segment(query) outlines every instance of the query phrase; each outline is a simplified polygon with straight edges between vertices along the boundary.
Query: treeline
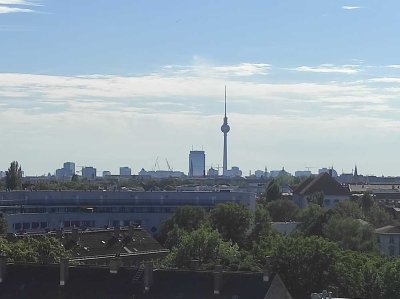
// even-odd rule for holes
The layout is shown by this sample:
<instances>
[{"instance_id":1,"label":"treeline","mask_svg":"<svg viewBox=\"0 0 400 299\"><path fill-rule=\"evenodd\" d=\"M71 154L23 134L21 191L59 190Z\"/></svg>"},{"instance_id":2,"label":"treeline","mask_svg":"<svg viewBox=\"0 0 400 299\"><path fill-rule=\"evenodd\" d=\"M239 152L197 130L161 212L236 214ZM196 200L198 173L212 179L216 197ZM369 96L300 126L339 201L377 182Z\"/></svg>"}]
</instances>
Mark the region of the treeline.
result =
<instances>
[{"instance_id":1,"label":"treeline","mask_svg":"<svg viewBox=\"0 0 400 299\"><path fill-rule=\"evenodd\" d=\"M374 203L368 194L361 198L339 203L334 209L326 210L312 202L307 209L300 210L288 200L279 199L270 201L265 197L260 200L254 213L242 205L230 203L222 204L207 212L197 207L182 207L164 223L158 237L160 242L171 250L162 264L166 267L212 269L218 264L230 270L260 270L265 266L267 256L272 257L272 267L283 279L294 298L306 298L313 292L328 289L340 296L370 298L395 298L400 292L400 280L395 278L400 276L400 260L380 256L377 249L374 233L374 227L389 223L392 217ZM271 226L271 221L287 221L296 220L304 222L300 225L298 232L285 236L274 231Z\"/></svg>"}]
</instances>

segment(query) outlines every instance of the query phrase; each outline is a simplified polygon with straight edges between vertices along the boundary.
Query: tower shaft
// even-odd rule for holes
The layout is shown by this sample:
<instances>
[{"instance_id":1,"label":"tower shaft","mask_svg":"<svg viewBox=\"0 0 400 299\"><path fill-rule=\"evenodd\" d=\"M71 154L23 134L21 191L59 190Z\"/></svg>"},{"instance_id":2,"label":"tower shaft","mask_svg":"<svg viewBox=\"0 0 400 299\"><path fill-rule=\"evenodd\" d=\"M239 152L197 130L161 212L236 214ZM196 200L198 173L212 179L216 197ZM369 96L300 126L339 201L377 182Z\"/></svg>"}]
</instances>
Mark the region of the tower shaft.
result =
<instances>
[{"instance_id":1,"label":"tower shaft","mask_svg":"<svg viewBox=\"0 0 400 299\"><path fill-rule=\"evenodd\" d=\"M224 102L225 107L225 111L223 120L223 124L221 127L221 131L222 131L224 135L224 139L223 158L223 176L226 176L227 174L227 134L230 130L230 126L228 124L228 120L226 110L226 85L225 88L225 104Z\"/></svg>"}]
</instances>

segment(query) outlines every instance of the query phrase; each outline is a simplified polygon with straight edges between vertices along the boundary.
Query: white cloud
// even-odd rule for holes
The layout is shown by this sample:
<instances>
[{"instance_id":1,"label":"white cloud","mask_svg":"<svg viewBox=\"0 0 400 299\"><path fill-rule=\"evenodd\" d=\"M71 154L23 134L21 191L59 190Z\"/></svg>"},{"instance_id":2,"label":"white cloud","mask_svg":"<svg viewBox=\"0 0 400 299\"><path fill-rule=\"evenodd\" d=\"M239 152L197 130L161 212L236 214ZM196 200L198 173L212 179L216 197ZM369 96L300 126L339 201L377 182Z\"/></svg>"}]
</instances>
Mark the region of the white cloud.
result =
<instances>
[{"instance_id":1,"label":"white cloud","mask_svg":"<svg viewBox=\"0 0 400 299\"><path fill-rule=\"evenodd\" d=\"M266 75L270 67L270 64L260 63L243 63L235 65L223 65L221 66L208 64L200 59L195 57L195 64L189 66L181 65L169 65L164 68L169 72L173 72L177 74L196 75L208 76L221 77L228 77L232 76L245 77L257 75Z\"/></svg>"},{"instance_id":2,"label":"white cloud","mask_svg":"<svg viewBox=\"0 0 400 299\"><path fill-rule=\"evenodd\" d=\"M306 66L301 66L291 70L293 70L301 72L324 73L334 73L351 74L355 74L359 72L360 70L358 65L347 65L337 66L330 64L323 64L321 65L316 67Z\"/></svg>"},{"instance_id":3,"label":"white cloud","mask_svg":"<svg viewBox=\"0 0 400 299\"><path fill-rule=\"evenodd\" d=\"M384 137L400 130L398 115L400 107L396 100L398 93L395 89L379 87L372 81L343 81L329 82L305 81L303 74L291 83L281 79L268 77L236 76L238 66L243 66L253 74L258 72L247 63L214 67L210 65L204 68L204 72L193 71L193 66L181 67L179 73L175 67L165 67L151 74L124 76L95 74L91 75L61 76L9 73L0 73L0 116L4 138L14 138L13 146L6 144L0 148L0 164L5 166L14 159L21 160L28 174L30 169L49 170L57 168L65 159L77 161L78 165L92 164L99 169L116 168L120 165L132 165L136 172L142 167L149 169L158 155L165 155L176 169L187 170L187 151L193 146L199 148L203 146L207 153L207 167L218 164L221 157L221 133L219 129L222 122L224 84L228 90L228 114L231 131L229 136L230 156L229 164L251 169L261 168L277 161L282 161L300 169L310 161L323 164L332 162L323 159L337 156L339 161L351 155L345 154L344 150L356 152L358 144L367 144L372 139L377 140L369 149L373 158L376 143L380 147L387 142ZM24 161L26 154L26 143L37 159ZM253 136L264 136L268 131L268 139ZM330 152L326 153L328 139ZM394 145L383 148L396 149Z\"/></svg>"},{"instance_id":4,"label":"white cloud","mask_svg":"<svg viewBox=\"0 0 400 299\"><path fill-rule=\"evenodd\" d=\"M41 6L41 4L37 1L14 0L13 0L0 0L0 14L17 13L30 13L37 12L33 9L29 8L22 8L18 6L29 6L33 7L37 6Z\"/></svg>"},{"instance_id":5,"label":"white cloud","mask_svg":"<svg viewBox=\"0 0 400 299\"><path fill-rule=\"evenodd\" d=\"M15 13L30 13L35 12L34 10L26 8L9 7L7 6L0 6L0 14Z\"/></svg>"},{"instance_id":6,"label":"white cloud","mask_svg":"<svg viewBox=\"0 0 400 299\"><path fill-rule=\"evenodd\" d=\"M359 9L362 7L358 6L342 6L342 9L347 10L354 10Z\"/></svg>"},{"instance_id":7,"label":"white cloud","mask_svg":"<svg viewBox=\"0 0 400 299\"><path fill-rule=\"evenodd\" d=\"M380 78L375 78L369 79L369 82L378 83L400 83L400 78L396 77L384 77Z\"/></svg>"},{"instance_id":8,"label":"white cloud","mask_svg":"<svg viewBox=\"0 0 400 299\"><path fill-rule=\"evenodd\" d=\"M391 68L400 69L400 65L394 64L392 65L388 65L387 67Z\"/></svg>"}]
</instances>

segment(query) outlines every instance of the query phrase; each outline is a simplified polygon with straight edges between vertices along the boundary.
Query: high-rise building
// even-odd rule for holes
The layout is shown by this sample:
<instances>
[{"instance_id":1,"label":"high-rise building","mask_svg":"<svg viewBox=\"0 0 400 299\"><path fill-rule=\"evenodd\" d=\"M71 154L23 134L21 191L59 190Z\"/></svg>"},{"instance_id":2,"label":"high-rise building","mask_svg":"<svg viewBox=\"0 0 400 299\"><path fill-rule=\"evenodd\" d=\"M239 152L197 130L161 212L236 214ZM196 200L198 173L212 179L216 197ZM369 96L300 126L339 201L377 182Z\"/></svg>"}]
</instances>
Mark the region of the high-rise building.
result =
<instances>
[{"instance_id":1,"label":"high-rise building","mask_svg":"<svg viewBox=\"0 0 400 299\"><path fill-rule=\"evenodd\" d=\"M131 168L127 167L120 167L120 176L131 176Z\"/></svg>"},{"instance_id":2,"label":"high-rise building","mask_svg":"<svg viewBox=\"0 0 400 299\"><path fill-rule=\"evenodd\" d=\"M204 177L205 175L205 152L203 151L190 151L189 156L189 174L187 174L191 177Z\"/></svg>"},{"instance_id":3,"label":"high-rise building","mask_svg":"<svg viewBox=\"0 0 400 299\"><path fill-rule=\"evenodd\" d=\"M83 167L82 170L82 177L88 179L88 180L92 180L96 178L96 174L97 172L96 168L92 167Z\"/></svg>"},{"instance_id":4,"label":"high-rise building","mask_svg":"<svg viewBox=\"0 0 400 299\"><path fill-rule=\"evenodd\" d=\"M66 162L63 164L64 174L66 176L70 176L72 177L75 173L75 163L73 162Z\"/></svg>"},{"instance_id":5,"label":"high-rise building","mask_svg":"<svg viewBox=\"0 0 400 299\"><path fill-rule=\"evenodd\" d=\"M226 110L226 85L225 88L225 112L223 121L223 125L221 127L221 131L223 132L224 136L223 158L223 176L226 176L227 174L227 134L230 130L230 126L228 124L228 120Z\"/></svg>"}]
</instances>

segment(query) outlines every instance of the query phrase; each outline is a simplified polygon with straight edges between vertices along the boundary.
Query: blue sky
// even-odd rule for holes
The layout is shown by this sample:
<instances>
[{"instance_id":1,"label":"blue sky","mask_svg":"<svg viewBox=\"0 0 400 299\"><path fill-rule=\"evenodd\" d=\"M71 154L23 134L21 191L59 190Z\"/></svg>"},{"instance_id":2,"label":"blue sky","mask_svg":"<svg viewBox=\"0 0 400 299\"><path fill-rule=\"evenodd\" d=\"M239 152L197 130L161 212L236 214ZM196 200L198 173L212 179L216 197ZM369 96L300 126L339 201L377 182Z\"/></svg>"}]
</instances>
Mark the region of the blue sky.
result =
<instances>
[{"instance_id":1,"label":"blue sky","mask_svg":"<svg viewBox=\"0 0 400 299\"><path fill-rule=\"evenodd\" d=\"M151 170L157 157L163 162L166 157L174 169L188 171L188 153L191 148L206 150L206 167L222 165L222 123L224 84L228 91L228 114L231 131L228 136L229 150L228 164L239 166L247 175L249 170L285 168L290 171L333 165L338 171L350 172L356 162L360 173L380 175L400 175L396 157L400 142L400 107L398 96L400 89L400 71L398 31L400 2L392 0L381 1L363 0L196 1L72 0L65 1L47 0L0 0L0 136L3 141L0 150L0 169L6 169L12 160L19 160L28 175L37 175L53 171L67 161L117 173L119 166L130 166L136 174L142 167Z\"/></svg>"}]
</instances>

